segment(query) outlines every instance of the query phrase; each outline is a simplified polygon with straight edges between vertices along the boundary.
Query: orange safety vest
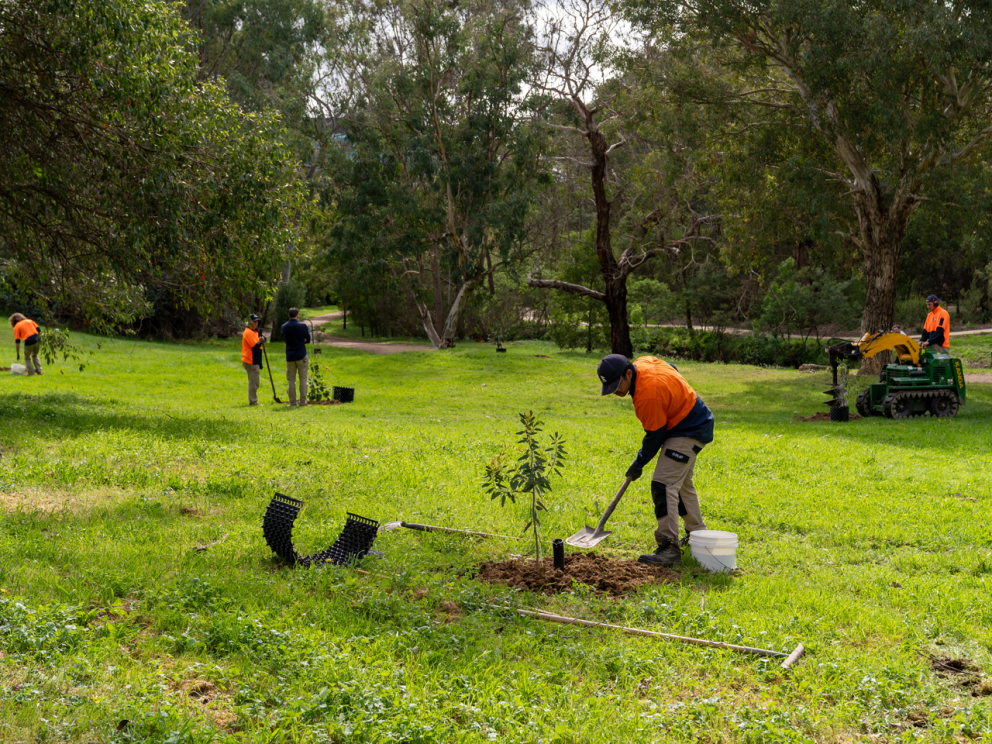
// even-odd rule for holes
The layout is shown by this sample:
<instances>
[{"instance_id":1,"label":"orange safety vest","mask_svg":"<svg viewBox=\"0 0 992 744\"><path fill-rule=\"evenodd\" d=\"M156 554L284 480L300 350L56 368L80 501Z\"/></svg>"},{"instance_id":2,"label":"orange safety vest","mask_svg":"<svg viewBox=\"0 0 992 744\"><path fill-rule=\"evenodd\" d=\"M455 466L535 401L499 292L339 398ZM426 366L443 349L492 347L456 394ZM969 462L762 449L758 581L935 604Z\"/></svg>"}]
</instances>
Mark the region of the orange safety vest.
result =
<instances>
[{"instance_id":1,"label":"orange safety vest","mask_svg":"<svg viewBox=\"0 0 992 744\"><path fill-rule=\"evenodd\" d=\"M634 361L637 372L635 392L633 399L635 414L641 423L645 431L651 432L666 427L670 430L676 426L692 411L697 399L696 393L680 374L668 362L646 355Z\"/></svg>"},{"instance_id":2,"label":"orange safety vest","mask_svg":"<svg viewBox=\"0 0 992 744\"><path fill-rule=\"evenodd\" d=\"M931 333L941 326L944 330L944 338L942 346L949 348L950 336L950 317L948 312L939 305L936 305L933 310L927 316L924 327L924 332Z\"/></svg>"},{"instance_id":3,"label":"orange safety vest","mask_svg":"<svg viewBox=\"0 0 992 744\"><path fill-rule=\"evenodd\" d=\"M259 338L259 334L249 326L245 328L242 340L242 361L249 364L253 364L253 349L258 344Z\"/></svg>"},{"instance_id":4,"label":"orange safety vest","mask_svg":"<svg viewBox=\"0 0 992 744\"><path fill-rule=\"evenodd\" d=\"M29 319L25 319L15 324L13 329L15 341L25 340L40 332L39 326L32 320Z\"/></svg>"}]
</instances>

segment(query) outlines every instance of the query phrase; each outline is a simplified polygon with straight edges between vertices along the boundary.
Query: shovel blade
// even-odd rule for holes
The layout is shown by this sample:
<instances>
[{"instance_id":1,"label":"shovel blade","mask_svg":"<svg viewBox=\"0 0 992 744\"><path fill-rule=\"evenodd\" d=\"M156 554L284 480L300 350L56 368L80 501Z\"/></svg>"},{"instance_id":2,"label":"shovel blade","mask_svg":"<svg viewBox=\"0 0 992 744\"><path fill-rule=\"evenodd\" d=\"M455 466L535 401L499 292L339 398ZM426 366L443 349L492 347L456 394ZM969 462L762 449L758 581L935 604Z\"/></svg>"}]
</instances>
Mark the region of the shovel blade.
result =
<instances>
[{"instance_id":1,"label":"shovel blade","mask_svg":"<svg viewBox=\"0 0 992 744\"><path fill-rule=\"evenodd\" d=\"M598 531L591 527L587 526L566 539L565 543L571 546L585 549L589 549L594 547L611 535L613 531Z\"/></svg>"}]
</instances>

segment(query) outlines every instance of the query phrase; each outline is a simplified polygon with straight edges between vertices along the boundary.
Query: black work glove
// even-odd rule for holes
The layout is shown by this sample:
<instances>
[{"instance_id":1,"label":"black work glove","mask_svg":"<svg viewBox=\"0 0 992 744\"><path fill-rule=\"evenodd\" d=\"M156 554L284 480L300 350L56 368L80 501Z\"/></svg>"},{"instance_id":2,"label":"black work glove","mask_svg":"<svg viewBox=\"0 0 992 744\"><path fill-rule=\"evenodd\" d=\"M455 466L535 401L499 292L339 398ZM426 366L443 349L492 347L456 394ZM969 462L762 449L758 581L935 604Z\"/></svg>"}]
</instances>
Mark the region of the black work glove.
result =
<instances>
[{"instance_id":1,"label":"black work glove","mask_svg":"<svg viewBox=\"0 0 992 744\"><path fill-rule=\"evenodd\" d=\"M632 481L635 481L642 476L642 469L637 467L633 463L624 475Z\"/></svg>"}]
</instances>

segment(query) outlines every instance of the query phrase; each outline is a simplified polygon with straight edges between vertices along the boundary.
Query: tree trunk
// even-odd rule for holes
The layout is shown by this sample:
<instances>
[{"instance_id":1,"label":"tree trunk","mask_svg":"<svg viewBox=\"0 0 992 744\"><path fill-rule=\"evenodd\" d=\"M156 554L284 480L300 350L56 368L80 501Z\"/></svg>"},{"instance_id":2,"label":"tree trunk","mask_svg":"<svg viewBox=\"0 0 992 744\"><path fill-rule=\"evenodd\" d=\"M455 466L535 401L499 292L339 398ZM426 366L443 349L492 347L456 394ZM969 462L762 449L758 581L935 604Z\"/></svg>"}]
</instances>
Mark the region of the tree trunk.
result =
<instances>
[{"instance_id":1,"label":"tree trunk","mask_svg":"<svg viewBox=\"0 0 992 744\"><path fill-rule=\"evenodd\" d=\"M594 311L592 301L591 299L589 303L589 308L587 328L587 335L586 352L591 354L592 350L593 322L593 313Z\"/></svg>"},{"instance_id":2,"label":"tree trunk","mask_svg":"<svg viewBox=\"0 0 992 744\"><path fill-rule=\"evenodd\" d=\"M891 329L894 319L897 283L897 273L902 241L906 231L908 222L918 203L914 197L898 194L887 209L878 205L885 203L880 198L873 200L860 194L855 197L855 209L858 215L860 236L865 256L866 297L861 324L862 333L871 333ZM891 354L885 351L863 362L859 375L876 375L890 362Z\"/></svg>"},{"instance_id":3,"label":"tree trunk","mask_svg":"<svg viewBox=\"0 0 992 744\"><path fill-rule=\"evenodd\" d=\"M615 354L621 354L629 358L633 355L627 311L626 277L621 272L612 250L610 221L612 204L606 193L606 183L608 162L607 153L608 147L606 137L588 121L588 138L592 153L592 185L596 210L596 244L597 256L606 287L605 298L611 329L611 351Z\"/></svg>"},{"instance_id":4,"label":"tree trunk","mask_svg":"<svg viewBox=\"0 0 992 744\"><path fill-rule=\"evenodd\" d=\"M442 317L443 311L442 280L440 270L439 254L440 250L438 244L435 242L432 248L431 255L431 267L434 289L434 309L433 318L438 320Z\"/></svg>"},{"instance_id":5,"label":"tree trunk","mask_svg":"<svg viewBox=\"0 0 992 744\"><path fill-rule=\"evenodd\" d=\"M466 279L462 284L449 310L445 325L438 348L445 349L454 347L454 339L461 314L467 300L485 275Z\"/></svg>"}]
</instances>

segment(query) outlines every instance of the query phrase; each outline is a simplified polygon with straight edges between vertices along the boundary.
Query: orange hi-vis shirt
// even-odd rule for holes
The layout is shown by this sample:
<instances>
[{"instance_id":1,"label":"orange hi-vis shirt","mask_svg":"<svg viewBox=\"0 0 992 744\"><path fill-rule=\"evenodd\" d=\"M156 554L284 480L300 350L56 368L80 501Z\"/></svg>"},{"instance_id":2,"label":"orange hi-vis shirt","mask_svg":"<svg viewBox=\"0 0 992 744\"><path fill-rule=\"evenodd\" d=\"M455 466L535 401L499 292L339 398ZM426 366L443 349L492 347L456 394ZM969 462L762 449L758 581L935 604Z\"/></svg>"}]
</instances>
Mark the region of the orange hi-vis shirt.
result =
<instances>
[{"instance_id":1,"label":"orange hi-vis shirt","mask_svg":"<svg viewBox=\"0 0 992 744\"><path fill-rule=\"evenodd\" d=\"M34 335L40 333L39 327L33 320L25 319L15 324L13 329L15 342L27 339Z\"/></svg>"},{"instance_id":2,"label":"orange hi-vis shirt","mask_svg":"<svg viewBox=\"0 0 992 744\"><path fill-rule=\"evenodd\" d=\"M666 427L669 431L679 424L692 410L697 400L696 393L681 375L667 362L650 356L635 359L634 364L637 370L636 389L633 399L635 414L641 423L645 431L650 432Z\"/></svg>"},{"instance_id":3,"label":"orange hi-vis shirt","mask_svg":"<svg viewBox=\"0 0 992 744\"><path fill-rule=\"evenodd\" d=\"M941 346L949 348L950 336L950 317L948 312L938 304L927 316L924 327L924 331L929 334L935 331L939 328L943 328L944 332L944 337Z\"/></svg>"},{"instance_id":4,"label":"orange hi-vis shirt","mask_svg":"<svg viewBox=\"0 0 992 744\"><path fill-rule=\"evenodd\" d=\"M258 344L260 334L249 326L245 328L242 340L242 361L249 364L253 364L253 350Z\"/></svg>"}]
</instances>

